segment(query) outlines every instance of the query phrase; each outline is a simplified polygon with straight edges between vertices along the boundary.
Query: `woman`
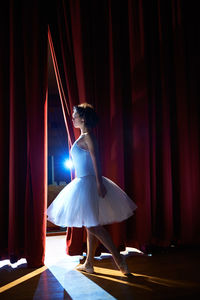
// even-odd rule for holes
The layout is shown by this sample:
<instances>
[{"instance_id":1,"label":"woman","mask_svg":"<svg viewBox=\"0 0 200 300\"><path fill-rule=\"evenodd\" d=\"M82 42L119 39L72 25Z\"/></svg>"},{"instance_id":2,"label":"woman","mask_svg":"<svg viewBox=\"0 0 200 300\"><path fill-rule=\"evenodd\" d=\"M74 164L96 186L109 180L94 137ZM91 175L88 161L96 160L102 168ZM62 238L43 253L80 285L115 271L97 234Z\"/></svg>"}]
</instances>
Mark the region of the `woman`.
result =
<instances>
[{"instance_id":1,"label":"woman","mask_svg":"<svg viewBox=\"0 0 200 300\"><path fill-rule=\"evenodd\" d=\"M71 154L76 173L76 178L69 183L59 194L49 207L47 211L48 220L59 226L68 227L85 227L87 232L87 255L85 263L76 269L90 273L94 273L93 265L93 261L97 245L99 240L111 253L117 266L121 271L125 275L129 273L128 268L125 261L116 248L109 234L102 225L123 221L132 215L137 206L135 204L120 187L110 180L102 176L101 171L97 142L92 130L98 122L98 118L93 108L90 104L85 103L74 107L73 116L73 124L75 128L79 128L81 131L80 137L76 140L71 149Z\"/></svg>"}]
</instances>

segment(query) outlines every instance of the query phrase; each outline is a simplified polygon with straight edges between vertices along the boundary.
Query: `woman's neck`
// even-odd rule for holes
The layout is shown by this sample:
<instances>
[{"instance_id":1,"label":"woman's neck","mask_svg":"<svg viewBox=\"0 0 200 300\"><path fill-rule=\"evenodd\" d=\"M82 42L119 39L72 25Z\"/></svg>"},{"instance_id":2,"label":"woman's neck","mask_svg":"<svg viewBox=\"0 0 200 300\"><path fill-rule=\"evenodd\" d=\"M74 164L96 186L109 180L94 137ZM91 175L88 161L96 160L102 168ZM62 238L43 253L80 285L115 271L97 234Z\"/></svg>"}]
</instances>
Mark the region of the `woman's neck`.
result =
<instances>
[{"instance_id":1,"label":"woman's neck","mask_svg":"<svg viewBox=\"0 0 200 300\"><path fill-rule=\"evenodd\" d=\"M87 128L83 128L85 129L81 129L81 135L85 135L89 133L91 131Z\"/></svg>"}]
</instances>

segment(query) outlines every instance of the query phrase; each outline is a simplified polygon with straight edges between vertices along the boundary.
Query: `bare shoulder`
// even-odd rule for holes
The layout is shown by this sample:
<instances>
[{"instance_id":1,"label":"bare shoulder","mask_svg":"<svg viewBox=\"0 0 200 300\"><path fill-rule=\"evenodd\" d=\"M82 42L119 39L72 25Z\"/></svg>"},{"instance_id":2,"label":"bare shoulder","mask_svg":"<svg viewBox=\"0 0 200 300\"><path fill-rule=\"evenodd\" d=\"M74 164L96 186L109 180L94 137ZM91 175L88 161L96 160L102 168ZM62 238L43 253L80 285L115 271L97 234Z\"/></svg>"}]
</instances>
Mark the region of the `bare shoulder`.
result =
<instances>
[{"instance_id":1,"label":"bare shoulder","mask_svg":"<svg viewBox=\"0 0 200 300\"><path fill-rule=\"evenodd\" d=\"M95 136L91 131L90 134L89 132L86 136L85 134L85 142L87 145L89 149L94 148L98 147L97 146L97 140Z\"/></svg>"}]
</instances>

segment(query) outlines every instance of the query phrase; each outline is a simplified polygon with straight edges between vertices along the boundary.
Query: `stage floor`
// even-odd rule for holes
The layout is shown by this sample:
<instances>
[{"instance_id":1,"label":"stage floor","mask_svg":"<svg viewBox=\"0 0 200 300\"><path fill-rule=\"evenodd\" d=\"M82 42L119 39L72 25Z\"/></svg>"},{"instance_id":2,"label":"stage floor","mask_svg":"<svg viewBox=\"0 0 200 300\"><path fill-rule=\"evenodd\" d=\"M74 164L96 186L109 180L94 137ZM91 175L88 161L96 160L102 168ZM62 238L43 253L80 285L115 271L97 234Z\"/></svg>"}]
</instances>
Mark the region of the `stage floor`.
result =
<instances>
[{"instance_id":1,"label":"stage floor","mask_svg":"<svg viewBox=\"0 0 200 300\"><path fill-rule=\"evenodd\" d=\"M65 236L51 236L47 238L45 266L38 269L27 269L25 261L21 260L22 264L14 267L6 264L1 263L0 274L0 299L43 299L78 299L82 300L87 299L95 300L112 299L126 300L149 299L187 299L191 298L196 299L200 299L200 278L199 274L200 260L200 256L199 249L174 249L173 251L153 254L152 256L144 255L135 249L131 248L127 248L125 253L127 262L132 273L130 277L123 276L117 269L110 255L104 254L99 258L95 258L95 274L88 274L79 272L75 268L83 257L79 256L70 257L65 254Z\"/></svg>"}]
</instances>

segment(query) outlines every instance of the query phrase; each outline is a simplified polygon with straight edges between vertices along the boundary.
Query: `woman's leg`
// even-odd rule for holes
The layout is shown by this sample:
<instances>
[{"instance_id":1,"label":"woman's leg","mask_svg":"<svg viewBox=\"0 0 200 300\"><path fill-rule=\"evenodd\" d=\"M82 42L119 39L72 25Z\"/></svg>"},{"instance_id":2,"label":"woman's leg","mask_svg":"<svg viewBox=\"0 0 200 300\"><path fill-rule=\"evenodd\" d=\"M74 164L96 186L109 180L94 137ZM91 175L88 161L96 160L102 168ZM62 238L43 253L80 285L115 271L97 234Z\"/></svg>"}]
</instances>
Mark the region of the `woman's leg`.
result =
<instances>
[{"instance_id":1,"label":"woman's leg","mask_svg":"<svg viewBox=\"0 0 200 300\"><path fill-rule=\"evenodd\" d=\"M97 227L93 227L87 228L87 232L96 236L97 239L109 250L112 255L115 262L118 267L122 272L122 273L127 274L129 273L128 268L126 264L123 260L121 256L113 242L109 234L105 229L104 227L100 226L95 226Z\"/></svg>"},{"instance_id":2,"label":"woman's leg","mask_svg":"<svg viewBox=\"0 0 200 300\"><path fill-rule=\"evenodd\" d=\"M87 255L85 263L87 265L93 266L94 258L97 246L98 246L98 241L96 237L86 228L87 234Z\"/></svg>"},{"instance_id":3,"label":"woman's leg","mask_svg":"<svg viewBox=\"0 0 200 300\"><path fill-rule=\"evenodd\" d=\"M86 229L87 233L87 255L85 263L75 268L80 271L84 271L88 273L93 273L94 271L93 265L95 252L98 244L98 241L96 237L91 232Z\"/></svg>"}]
</instances>

